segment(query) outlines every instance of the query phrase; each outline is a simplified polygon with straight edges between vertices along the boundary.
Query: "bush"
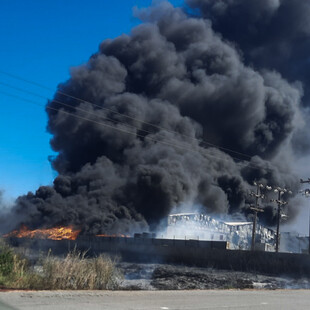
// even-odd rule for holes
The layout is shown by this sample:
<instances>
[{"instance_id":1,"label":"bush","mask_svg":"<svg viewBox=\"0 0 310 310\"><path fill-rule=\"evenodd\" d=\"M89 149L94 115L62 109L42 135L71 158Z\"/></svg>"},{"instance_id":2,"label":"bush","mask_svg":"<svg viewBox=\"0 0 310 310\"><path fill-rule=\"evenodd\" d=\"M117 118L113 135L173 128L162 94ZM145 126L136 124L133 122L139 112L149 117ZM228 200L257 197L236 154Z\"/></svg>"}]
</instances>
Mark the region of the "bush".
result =
<instances>
[{"instance_id":1,"label":"bush","mask_svg":"<svg viewBox=\"0 0 310 310\"><path fill-rule=\"evenodd\" d=\"M8 246L2 241L0 243L0 284L6 287L14 288L16 284L20 282L26 275L29 269L29 265L27 260L14 252L13 249Z\"/></svg>"},{"instance_id":2,"label":"bush","mask_svg":"<svg viewBox=\"0 0 310 310\"><path fill-rule=\"evenodd\" d=\"M13 249L0 242L0 285L8 288L49 290L50 289L69 290L98 289L116 289L118 285L120 274L116 268L114 262L107 256L102 255L94 258L86 258L86 252L73 251L68 253L65 258L54 257L50 254L41 259L41 265L36 268L31 267L27 259L15 253Z\"/></svg>"},{"instance_id":3,"label":"bush","mask_svg":"<svg viewBox=\"0 0 310 310\"><path fill-rule=\"evenodd\" d=\"M1 277L6 276L12 273L14 265L14 257L13 253L11 249L5 245L1 245L0 252L0 275Z\"/></svg>"},{"instance_id":4,"label":"bush","mask_svg":"<svg viewBox=\"0 0 310 310\"><path fill-rule=\"evenodd\" d=\"M43 261L42 282L42 287L45 289L57 289L64 290L69 289L73 290L94 289L116 289L118 286L119 273L115 267L115 263L108 257L103 255L93 258L85 258L86 252L82 253L75 250L67 254L66 259L62 259L50 256L46 257Z\"/></svg>"}]
</instances>

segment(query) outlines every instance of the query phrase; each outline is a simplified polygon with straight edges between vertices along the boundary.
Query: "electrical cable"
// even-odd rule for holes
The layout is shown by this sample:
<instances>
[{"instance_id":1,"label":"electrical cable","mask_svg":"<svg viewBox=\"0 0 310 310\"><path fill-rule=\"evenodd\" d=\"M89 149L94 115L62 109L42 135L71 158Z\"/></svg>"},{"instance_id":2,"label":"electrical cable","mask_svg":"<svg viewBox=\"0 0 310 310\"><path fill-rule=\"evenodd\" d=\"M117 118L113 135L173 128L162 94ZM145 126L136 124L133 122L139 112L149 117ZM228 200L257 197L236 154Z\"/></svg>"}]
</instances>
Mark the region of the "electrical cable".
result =
<instances>
[{"instance_id":1,"label":"electrical cable","mask_svg":"<svg viewBox=\"0 0 310 310\"><path fill-rule=\"evenodd\" d=\"M206 152L202 153L201 149L195 150L191 148L187 148L182 145L176 144L155 139L146 135L146 136L139 134L139 133L126 130L116 127L116 126L101 122L77 115L61 109L54 108L49 106L45 106L40 103L12 94L6 92L0 91L0 93L10 97L39 106L44 108L62 113L69 115L73 117L95 123L99 125L114 129L121 132L126 133L137 136L144 139L147 139L154 142L174 147L191 152L198 153L202 155L205 155L216 158L218 160L224 160L230 162L230 158L233 159L237 161L235 164L240 165L239 161L247 162L248 163L247 167L254 169L261 169L262 167L253 164L246 160L244 160L230 156L229 158L220 158L213 154L210 154L210 149L201 148ZM274 171L274 169L264 167L265 170ZM121 126L124 124L120 122ZM134 129L139 130L138 127ZM69 107L73 108L72 106Z\"/></svg>"},{"instance_id":2,"label":"electrical cable","mask_svg":"<svg viewBox=\"0 0 310 310\"><path fill-rule=\"evenodd\" d=\"M109 108L103 107L100 105L94 103L71 95L59 90L56 90L55 92L62 95L80 102L84 102L94 106L100 109L104 110L120 115L129 119L134 120L146 125L154 127L158 129L164 130L171 133L180 135L187 138L194 140L196 140L200 143L223 150L229 152L237 154L245 157L251 159L253 156L240 152L211 143L203 139L199 139L182 134L162 127L148 122L143 121L125 114L119 112ZM1 74L9 76L15 79L20 80L27 83L32 84L36 86L47 90L54 91L54 89L45 86L39 83L8 73L4 71L0 70ZM56 103L56 100L52 100L55 101Z\"/></svg>"},{"instance_id":3,"label":"electrical cable","mask_svg":"<svg viewBox=\"0 0 310 310\"><path fill-rule=\"evenodd\" d=\"M163 134L162 132L158 132L158 133L147 130L142 128L136 127L127 123L122 122L122 121L110 118L103 115L101 116L105 120L111 121L113 123L118 123L123 125L126 127L150 134ZM2 85L15 90L29 94L43 99L48 100L48 98L46 97L30 91L22 89L0 81L0 85ZM59 103L59 104L69 108L72 109L79 111L84 112L89 115L89 114L98 117L98 113L93 112L77 107L71 105L60 101L58 100L53 100L53 102Z\"/></svg>"}]
</instances>

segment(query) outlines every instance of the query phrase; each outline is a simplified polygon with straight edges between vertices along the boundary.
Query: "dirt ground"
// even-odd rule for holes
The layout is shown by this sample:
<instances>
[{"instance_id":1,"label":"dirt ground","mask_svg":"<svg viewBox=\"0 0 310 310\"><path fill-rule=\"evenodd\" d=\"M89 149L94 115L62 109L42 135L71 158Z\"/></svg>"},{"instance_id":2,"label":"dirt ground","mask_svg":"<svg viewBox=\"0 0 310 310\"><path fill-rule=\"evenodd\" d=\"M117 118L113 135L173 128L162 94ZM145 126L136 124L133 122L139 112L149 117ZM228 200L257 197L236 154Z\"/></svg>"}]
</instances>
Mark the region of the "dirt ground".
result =
<instances>
[{"instance_id":1,"label":"dirt ground","mask_svg":"<svg viewBox=\"0 0 310 310\"><path fill-rule=\"evenodd\" d=\"M181 265L163 264L148 264L123 262L119 256L112 256L112 259L118 261L117 267L122 275L119 279L119 290L187 290L198 289L202 290L223 289L263 289L267 290L284 289L310 289L310 278L293 278L285 275L278 277L250 272L244 272L229 270L219 270L212 268L200 268ZM34 268L40 269L40 265L36 265L40 256L38 252L27 250L21 252L29 258L32 263L37 266Z\"/></svg>"},{"instance_id":2,"label":"dirt ground","mask_svg":"<svg viewBox=\"0 0 310 310\"><path fill-rule=\"evenodd\" d=\"M300 278L296 279L287 277L274 277L266 275L252 273L210 269L211 268L200 268L177 265L161 264L143 264L127 263L121 262L117 266L125 277L120 282L120 289L127 290L178 290L201 289L310 289L310 280L306 278Z\"/></svg>"}]
</instances>

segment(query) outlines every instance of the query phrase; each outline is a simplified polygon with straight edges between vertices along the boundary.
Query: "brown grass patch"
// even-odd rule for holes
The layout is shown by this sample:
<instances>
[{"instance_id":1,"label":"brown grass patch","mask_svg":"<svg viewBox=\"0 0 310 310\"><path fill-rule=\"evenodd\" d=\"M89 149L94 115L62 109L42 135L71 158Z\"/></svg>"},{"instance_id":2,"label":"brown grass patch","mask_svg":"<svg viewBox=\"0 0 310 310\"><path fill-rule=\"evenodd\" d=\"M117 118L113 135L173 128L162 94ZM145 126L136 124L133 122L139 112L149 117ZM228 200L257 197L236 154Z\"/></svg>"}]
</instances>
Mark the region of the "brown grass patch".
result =
<instances>
[{"instance_id":1,"label":"brown grass patch","mask_svg":"<svg viewBox=\"0 0 310 310\"><path fill-rule=\"evenodd\" d=\"M67 255L64 260L51 256L46 257L43 261L42 282L43 289L59 289L63 290L67 289L74 290L81 290L86 289L91 290L116 289L118 286L118 278L121 276L115 267L115 264L110 257L103 255L93 258L85 258L86 253L74 250Z\"/></svg>"},{"instance_id":2,"label":"brown grass patch","mask_svg":"<svg viewBox=\"0 0 310 310\"><path fill-rule=\"evenodd\" d=\"M117 289L121 275L115 266L115 262L109 257L105 255L101 255L97 257L91 258L86 258L86 252L80 252L76 250L69 252L65 258L54 257L50 253L46 256L41 258L39 266L34 267L30 265L27 259L19 254L16 254L13 249L1 243L0 248L0 286L4 288L21 289L60 290L94 290Z\"/></svg>"}]
</instances>

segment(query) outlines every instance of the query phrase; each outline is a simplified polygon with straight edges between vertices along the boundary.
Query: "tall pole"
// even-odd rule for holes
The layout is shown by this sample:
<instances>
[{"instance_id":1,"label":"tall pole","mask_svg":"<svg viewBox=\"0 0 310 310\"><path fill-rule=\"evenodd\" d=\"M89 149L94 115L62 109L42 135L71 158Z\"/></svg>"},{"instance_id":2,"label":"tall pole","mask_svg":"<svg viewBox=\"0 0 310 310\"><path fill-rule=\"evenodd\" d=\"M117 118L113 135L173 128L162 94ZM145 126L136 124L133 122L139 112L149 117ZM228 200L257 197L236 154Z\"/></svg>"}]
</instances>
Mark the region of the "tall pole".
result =
<instances>
[{"instance_id":1,"label":"tall pole","mask_svg":"<svg viewBox=\"0 0 310 310\"><path fill-rule=\"evenodd\" d=\"M280 225L281 211L281 205L280 201L281 197L281 193L279 190L278 195L278 201L277 218L277 222L276 239L277 237L276 242L276 252L278 252L279 248L280 237L279 230Z\"/></svg>"},{"instance_id":2,"label":"tall pole","mask_svg":"<svg viewBox=\"0 0 310 310\"><path fill-rule=\"evenodd\" d=\"M256 187L256 194L255 192L251 192L250 195L251 196L255 197L255 204L254 206L250 206L250 208L253 212L253 224L252 231L251 250L254 251L255 249L255 243L256 231L257 217L257 213L259 212L263 212L263 209L259 208L258 200L261 198L262 200L265 196L260 192L262 188L266 188L265 187L263 184L261 184L254 182L254 184ZM271 187L267 186L266 186L267 189L271 189Z\"/></svg>"},{"instance_id":3,"label":"tall pole","mask_svg":"<svg viewBox=\"0 0 310 310\"><path fill-rule=\"evenodd\" d=\"M252 237L251 250L254 251L255 247L255 243L256 231L256 227L257 215L257 211L254 211L253 227L252 230Z\"/></svg>"},{"instance_id":4,"label":"tall pole","mask_svg":"<svg viewBox=\"0 0 310 310\"><path fill-rule=\"evenodd\" d=\"M309 208L309 228L308 245L308 253L310 256L310 206ZM303 191L301 191L304 196L308 198L310 197L310 189L306 189ZM306 183L310 184L310 178L307 179L309 180L306 180L300 179L300 183L302 184L306 184Z\"/></svg>"},{"instance_id":5,"label":"tall pole","mask_svg":"<svg viewBox=\"0 0 310 310\"><path fill-rule=\"evenodd\" d=\"M253 228L252 231L252 239L251 250L254 251L255 247L255 242L256 230L257 214L257 210L254 209L258 207L259 187L259 186L257 183L257 189L255 197L255 208L252 208L252 209L254 212Z\"/></svg>"},{"instance_id":6,"label":"tall pole","mask_svg":"<svg viewBox=\"0 0 310 310\"><path fill-rule=\"evenodd\" d=\"M253 210L254 217L253 220L252 235L251 250L254 251L255 249L256 230L257 218L257 213L260 212L265 212L262 209L258 208L251 207L250 209Z\"/></svg>"},{"instance_id":7,"label":"tall pole","mask_svg":"<svg viewBox=\"0 0 310 310\"><path fill-rule=\"evenodd\" d=\"M278 206L277 211L277 222L276 241L276 252L280 251L279 250L280 236L279 228L280 226L281 212L281 207L288 203L285 201L281 200L281 196L285 193L287 193L291 194L292 192L284 188L276 187L274 190L274 192L278 193L278 199L272 199L271 202L273 202L277 203Z\"/></svg>"}]
</instances>

